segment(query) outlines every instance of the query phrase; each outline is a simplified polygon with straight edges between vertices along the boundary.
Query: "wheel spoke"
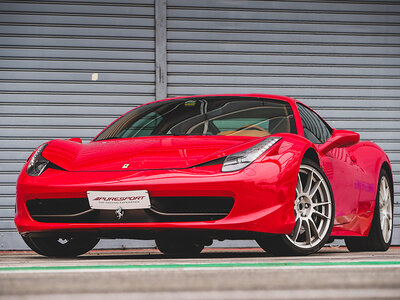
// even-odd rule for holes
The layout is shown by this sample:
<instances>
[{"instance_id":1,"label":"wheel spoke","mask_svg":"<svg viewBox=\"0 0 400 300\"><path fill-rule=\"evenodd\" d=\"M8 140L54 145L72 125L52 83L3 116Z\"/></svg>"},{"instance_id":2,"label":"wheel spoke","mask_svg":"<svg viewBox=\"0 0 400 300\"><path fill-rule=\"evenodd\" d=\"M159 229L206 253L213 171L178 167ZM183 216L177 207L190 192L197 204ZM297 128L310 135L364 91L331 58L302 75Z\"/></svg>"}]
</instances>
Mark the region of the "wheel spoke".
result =
<instances>
[{"instance_id":1,"label":"wheel spoke","mask_svg":"<svg viewBox=\"0 0 400 300\"><path fill-rule=\"evenodd\" d=\"M312 218L309 218L309 225L312 232L314 232L314 234L319 240L320 238L320 236L316 225Z\"/></svg>"},{"instance_id":2,"label":"wheel spoke","mask_svg":"<svg viewBox=\"0 0 400 300\"><path fill-rule=\"evenodd\" d=\"M390 191L388 186L385 182L385 187L384 191L385 199L384 197L385 201L385 206L388 206L391 199L389 198L391 198L390 195Z\"/></svg>"},{"instance_id":3,"label":"wheel spoke","mask_svg":"<svg viewBox=\"0 0 400 300\"><path fill-rule=\"evenodd\" d=\"M379 204L379 208L382 210L385 206L384 200L381 196L379 200L380 201Z\"/></svg>"},{"instance_id":4,"label":"wheel spoke","mask_svg":"<svg viewBox=\"0 0 400 300\"><path fill-rule=\"evenodd\" d=\"M311 231L309 223L307 221L303 221L303 227L305 231L306 239L306 243L310 245L311 243L312 238L311 233Z\"/></svg>"},{"instance_id":5,"label":"wheel spoke","mask_svg":"<svg viewBox=\"0 0 400 300\"><path fill-rule=\"evenodd\" d=\"M385 202L386 205L385 205L388 209L391 205L391 200L390 191L388 191L386 195Z\"/></svg>"},{"instance_id":6,"label":"wheel spoke","mask_svg":"<svg viewBox=\"0 0 400 300\"><path fill-rule=\"evenodd\" d=\"M294 230L292 231L291 238L294 242L296 241L299 235L301 227L301 221L298 221L295 226Z\"/></svg>"},{"instance_id":7,"label":"wheel spoke","mask_svg":"<svg viewBox=\"0 0 400 300\"><path fill-rule=\"evenodd\" d=\"M386 181L384 187L385 185L385 192L388 197L390 191L389 188L388 184Z\"/></svg>"},{"instance_id":8,"label":"wheel spoke","mask_svg":"<svg viewBox=\"0 0 400 300\"><path fill-rule=\"evenodd\" d=\"M383 185L383 198L382 196L383 207L386 207L388 203L388 198L387 200L388 196L387 190L385 185Z\"/></svg>"},{"instance_id":9,"label":"wheel spoke","mask_svg":"<svg viewBox=\"0 0 400 300\"><path fill-rule=\"evenodd\" d=\"M297 195L299 195L303 193L303 189L301 180L300 173L298 175L298 179L297 183L296 190Z\"/></svg>"},{"instance_id":10,"label":"wheel spoke","mask_svg":"<svg viewBox=\"0 0 400 300\"><path fill-rule=\"evenodd\" d=\"M324 205L328 205L332 203L329 201L326 202L314 203L313 202L313 207L323 206Z\"/></svg>"},{"instance_id":11,"label":"wheel spoke","mask_svg":"<svg viewBox=\"0 0 400 300\"><path fill-rule=\"evenodd\" d=\"M314 214L321 218L330 220L330 218L322 213L316 210L313 210L312 214Z\"/></svg>"},{"instance_id":12,"label":"wheel spoke","mask_svg":"<svg viewBox=\"0 0 400 300\"><path fill-rule=\"evenodd\" d=\"M392 222L390 218L388 218L387 219L386 218L388 231L389 237L392 230Z\"/></svg>"},{"instance_id":13,"label":"wheel spoke","mask_svg":"<svg viewBox=\"0 0 400 300\"><path fill-rule=\"evenodd\" d=\"M384 200L385 198L384 190L383 189L381 184L381 188L379 192L379 197L380 195L379 199ZM385 201L381 201L382 206L383 206L383 202Z\"/></svg>"},{"instance_id":14,"label":"wheel spoke","mask_svg":"<svg viewBox=\"0 0 400 300\"><path fill-rule=\"evenodd\" d=\"M315 183L311 190L309 196L311 200L314 196L320 185L322 181L321 180L317 180L319 181Z\"/></svg>"},{"instance_id":15,"label":"wheel spoke","mask_svg":"<svg viewBox=\"0 0 400 300\"><path fill-rule=\"evenodd\" d=\"M387 217L383 218L382 223L383 221L382 228L382 233L385 238L386 238L387 232L387 218L385 218Z\"/></svg>"},{"instance_id":16,"label":"wheel spoke","mask_svg":"<svg viewBox=\"0 0 400 300\"><path fill-rule=\"evenodd\" d=\"M298 215L300 214L295 211L295 219L296 223L298 219L299 221L300 216Z\"/></svg>"},{"instance_id":17,"label":"wheel spoke","mask_svg":"<svg viewBox=\"0 0 400 300\"><path fill-rule=\"evenodd\" d=\"M310 194L314 173L312 170L310 173L308 173L306 185L304 188L304 193L309 194Z\"/></svg>"}]
</instances>

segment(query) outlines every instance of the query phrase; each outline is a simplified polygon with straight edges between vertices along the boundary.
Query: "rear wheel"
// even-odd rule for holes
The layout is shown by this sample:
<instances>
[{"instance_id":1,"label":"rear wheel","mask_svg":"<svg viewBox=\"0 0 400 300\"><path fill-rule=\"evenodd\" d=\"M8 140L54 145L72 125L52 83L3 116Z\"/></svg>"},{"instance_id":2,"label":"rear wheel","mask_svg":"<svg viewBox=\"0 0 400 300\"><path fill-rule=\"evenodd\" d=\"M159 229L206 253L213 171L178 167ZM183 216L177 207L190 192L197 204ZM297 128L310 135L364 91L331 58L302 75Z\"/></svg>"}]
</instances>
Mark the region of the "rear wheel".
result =
<instances>
[{"instance_id":1,"label":"rear wheel","mask_svg":"<svg viewBox=\"0 0 400 300\"><path fill-rule=\"evenodd\" d=\"M296 224L291 234L283 235L267 236L257 240L259 244L265 251L275 255L306 255L314 253L321 249L329 238L332 230L335 213L334 212L334 199L328 179L322 170L317 164L310 160L304 159L300 167L296 190L296 197L294 207L295 218Z\"/></svg>"},{"instance_id":2,"label":"rear wheel","mask_svg":"<svg viewBox=\"0 0 400 300\"><path fill-rule=\"evenodd\" d=\"M199 255L204 248L204 244L192 239L188 236L184 235L174 235L167 234L160 236L155 240L158 250L164 254L170 256L195 256Z\"/></svg>"},{"instance_id":3,"label":"rear wheel","mask_svg":"<svg viewBox=\"0 0 400 300\"><path fill-rule=\"evenodd\" d=\"M344 239L347 247L351 252L362 251L386 251L389 247L391 243L393 226L393 206L392 187L389 180L389 177L386 170L382 169L380 173L375 204L374 214L369 235L366 237L349 237Z\"/></svg>"},{"instance_id":4,"label":"rear wheel","mask_svg":"<svg viewBox=\"0 0 400 300\"><path fill-rule=\"evenodd\" d=\"M99 240L94 238L76 237L63 238L51 237L42 238L36 237L23 237L25 242L32 250L41 255L51 257L75 257L83 254L89 251L95 247Z\"/></svg>"}]
</instances>

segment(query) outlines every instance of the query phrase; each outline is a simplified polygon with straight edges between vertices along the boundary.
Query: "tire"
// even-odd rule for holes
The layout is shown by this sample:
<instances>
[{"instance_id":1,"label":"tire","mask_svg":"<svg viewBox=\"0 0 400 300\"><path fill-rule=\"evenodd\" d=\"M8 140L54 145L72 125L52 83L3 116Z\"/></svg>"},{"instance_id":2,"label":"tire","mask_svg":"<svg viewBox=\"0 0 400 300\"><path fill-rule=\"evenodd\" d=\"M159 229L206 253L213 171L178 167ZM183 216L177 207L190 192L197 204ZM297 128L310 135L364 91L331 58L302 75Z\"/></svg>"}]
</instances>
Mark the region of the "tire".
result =
<instances>
[{"instance_id":1,"label":"tire","mask_svg":"<svg viewBox=\"0 0 400 300\"><path fill-rule=\"evenodd\" d=\"M204 248L204 244L197 242L194 240L190 239L190 237L185 235L179 236L181 235L174 235L166 234L161 236L160 236L155 240L158 250L164 254L168 256L179 257L187 257L198 256Z\"/></svg>"},{"instance_id":2,"label":"tire","mask_svg":"<svg viewBox=\"0 0 400 300\"><path fill-rule=\"evenodd\" d=\"M379 177L373 218L370 230L369 235L365 237L349 237L345 238L345 244L350 252L367 251L386 251L390 247L393 230L393 191L390 179L385 169L381 169Z\"/></svg>"},{"instance_id":3,"label":"tire","mask_svg":"<svg viewBox=\"0 0 400 300\"><path fill-rule=\"evenodd\" d=\"M49 257L75 257L86 253L95 247L99 240L94 238L74 237L67 238L65 239L53 237L40 238L38 237L22 237L25 242L32 250L41 255Z\"/></svg>"},{"instance_id":4,"label":"tire","mask_svg":"<svg viewBox=\"0 0 400 300\"><path fill-rule=\"evenodd\" d=\"M304 159L300 167L297 184L296 191L295 205L294 209L296 224L291 234L275 235L265 236L261 238L257 239L258 244L268 253L279 256L300 255L307 255L312 254L320 250L325 244L329 238L332 230L335 214L335 209L333 193L328 179L320 167L314 162L308 159Z\"/></svg>"}]
</instances>

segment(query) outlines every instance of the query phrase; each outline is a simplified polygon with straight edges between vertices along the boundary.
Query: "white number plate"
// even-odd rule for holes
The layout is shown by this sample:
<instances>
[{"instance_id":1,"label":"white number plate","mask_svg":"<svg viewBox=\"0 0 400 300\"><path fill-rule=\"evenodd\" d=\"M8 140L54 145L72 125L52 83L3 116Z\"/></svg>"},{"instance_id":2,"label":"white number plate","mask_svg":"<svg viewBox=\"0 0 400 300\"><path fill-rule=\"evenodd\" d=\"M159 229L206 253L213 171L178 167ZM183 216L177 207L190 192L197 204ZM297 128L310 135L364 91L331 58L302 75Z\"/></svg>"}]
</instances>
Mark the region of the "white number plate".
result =
<instances>
[{"instance_id":1,"label":"white number plate","mask_svg":"<svg viewBox=\"0 0 400 300\"><path fill-rule=\"evenodd\" d=\"M93 209L104 209L115 210L119 208L126 209L146 209L151 207L149 195L147 190L135 190L133 191L88 191L87 194L90 206Z\"/></svg>"}]
</instances>

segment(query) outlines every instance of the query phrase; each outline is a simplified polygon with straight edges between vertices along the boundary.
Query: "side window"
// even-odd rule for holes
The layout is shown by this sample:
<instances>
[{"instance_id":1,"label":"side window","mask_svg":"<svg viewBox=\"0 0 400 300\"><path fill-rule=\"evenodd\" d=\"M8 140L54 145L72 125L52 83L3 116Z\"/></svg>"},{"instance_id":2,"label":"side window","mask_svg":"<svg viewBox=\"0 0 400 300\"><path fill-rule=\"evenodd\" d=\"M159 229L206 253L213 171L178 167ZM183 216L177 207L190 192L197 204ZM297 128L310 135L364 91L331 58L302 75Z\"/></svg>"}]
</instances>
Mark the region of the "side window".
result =
<instances>
[{"instance_id":1,"label":"side window","mask_svg":"<svg viewBox=\"0 0 400 300\"><path fill-rule=\"evenodd\" d=\"M318 144L325 143L327 139L331 136L331 129L323 122L319 116L312 111L306 107L298 103L298 108L302 121L304 133L305 137L314 143Z\"/></svg>"}]
</instances>

